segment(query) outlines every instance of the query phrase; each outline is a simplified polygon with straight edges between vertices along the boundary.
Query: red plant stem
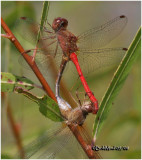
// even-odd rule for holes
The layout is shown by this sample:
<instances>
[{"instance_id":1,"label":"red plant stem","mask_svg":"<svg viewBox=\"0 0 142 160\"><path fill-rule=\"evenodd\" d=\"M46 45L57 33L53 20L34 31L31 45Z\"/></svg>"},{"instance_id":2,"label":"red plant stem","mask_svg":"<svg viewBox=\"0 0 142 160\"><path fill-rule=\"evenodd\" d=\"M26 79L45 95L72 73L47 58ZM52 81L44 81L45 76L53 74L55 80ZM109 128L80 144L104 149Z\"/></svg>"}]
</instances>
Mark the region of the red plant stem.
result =
<instances>
[{"instance_id":1,"label":"red plant stem","mask_svg":"<svg viewBox=\"0 0 142 160\"><path fill-rule=\"evenodd\" d=\"M7 107L7 114L10 124L14 137L15 137L18 149L19 149L20 155L20 156L23 160L25 157L24 151L21 138L20 133L20 132L17 128L16 122L15 122L11 108L10 104L9 103L8 101L7 105L6 109ZM5 95L6 94L2 93L2 96L5 100Z\"/></svg>"},{"instance_id":2,"label":"red plant stem","mask_svg":"<svg viewBox=\"0 0 142 160\"><path fill-rule=\"evenodd\" d=\"M50 87L44 78L37 66L35 62L32 61L32 57L27 54L26 53L24 49L16 38L6 24L2 18L1 19L1 23L2 27L6 33L10 40L15 46L22 55L29 65L39 80L43 86L43 87L47 93L52 99L56 101L55 95L54 94Z\"/></svg>"},{"instance_id":3,"label":"red plant stem","mask_svg":"<svg viewBox=\"0 0 142 160\"><path fill-rule=\"evenodd\" d=\"M25 51L19 42L13 34L2 18L1 19L1 23L2 27L6 33L11 42L13 43L18 50L23 56L29 65L32 69L35 74L43 86L48 95L55 101L57 102L57 101L54 94L51 89L50 87L42 75L37 66L35 62L31 61L33 60L32 57L27 54L26 53ZM92 152L94 152L90 149L88 150L87 146L88 146L82 137L76 130L73 125L69 125L71 126L68 126L71 130L82 147L89 158L95 158L94 153L92 156Z\"/></svg>"},{"instance_id":4,"label":"red plant stem","mask_svg":"<svg viewBox=\"0 0 142 160\"><path fill-rule=\"evenodd\" d=\"M79 75L81 81L87 94L94 106L92 110L93 114L96 114L98 111L98 102L96 98L94 96L87 83L83 75L82 71L78 62L78 59L76 53L72 53L70 56L70 57L72 61L75 65Z\"/></svg>"}]
</instances>

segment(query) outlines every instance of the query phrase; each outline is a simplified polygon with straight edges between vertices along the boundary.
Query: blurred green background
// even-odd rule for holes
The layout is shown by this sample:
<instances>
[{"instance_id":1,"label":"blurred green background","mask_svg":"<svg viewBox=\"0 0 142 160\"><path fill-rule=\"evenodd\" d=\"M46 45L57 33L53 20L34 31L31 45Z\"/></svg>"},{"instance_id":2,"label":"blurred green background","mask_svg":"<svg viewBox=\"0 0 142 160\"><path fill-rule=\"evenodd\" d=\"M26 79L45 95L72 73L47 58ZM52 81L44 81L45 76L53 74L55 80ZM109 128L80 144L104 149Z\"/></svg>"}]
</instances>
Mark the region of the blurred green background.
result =
<instances>
[{"instance_id":1,"label":"blurred green background","mask_svg":"<svg viewBox=\"0 0 142 160\"><path fill-rule=\"evenodd\" d=\"M101 151L100 153L102 157L106 159L108 158L121 159L133 158L137 159L141 157L141 94L140 90L141 86L141 76L140 72L141 62L141 58L139 57L133 67L124 85L114 103L107 119L98 137L96 144L100 146L104 145L115 146L129 146L129 151ZM48 17L49 24L52 24L53 19L56 17L63 17L69 20L69 30L77 35L95 26L98 26L120 15L126 15L128 18L128 22L123 32L106 47L129 47L137 31L141 24L141 3L136 1L130 2L51 2ZM21 95L10 93L4 102L2 98L2 110L1 108L2 119L1 132L2 130L1 142L2 153L7 154L12 156L18 150L6 115L6 104L10 103L14 117L20 128L23 144L27 144L38 136L44 131L51 127L54 123L42 116L39 112L37 105ZM23 2L25 1L9 2L2 2L2 11L1 13L3 18L12 31L16 34L14 28L15 21L19 17L24 16L32 18L39 22L41 17L43 2ZM36 83L39 83L35 76L30 71L26 70L19 64L18 60L20 55L13 45L6 39L2 38L1 45L1 64L2 72L9 72L21 76L25 76L31 79ZM94 93L98 100L100 102L108 86L116 68L114 68L108 72L103 72L89 77L89 86ZM92 126L95 117L93 115L89 115L86 122L90 135L92 132ZM55 85L55 81L48 74L48 81L54 92ZM28 48L30 44L29 44L17 36L24 48ZM73 82L68 80L68 74L65 79L69 89L71 87ZM35 89L34 92L38 95L43 95L44 93ZM76 149L75 155L79 154L77 149Z\"/></svg>"}]
</instances>

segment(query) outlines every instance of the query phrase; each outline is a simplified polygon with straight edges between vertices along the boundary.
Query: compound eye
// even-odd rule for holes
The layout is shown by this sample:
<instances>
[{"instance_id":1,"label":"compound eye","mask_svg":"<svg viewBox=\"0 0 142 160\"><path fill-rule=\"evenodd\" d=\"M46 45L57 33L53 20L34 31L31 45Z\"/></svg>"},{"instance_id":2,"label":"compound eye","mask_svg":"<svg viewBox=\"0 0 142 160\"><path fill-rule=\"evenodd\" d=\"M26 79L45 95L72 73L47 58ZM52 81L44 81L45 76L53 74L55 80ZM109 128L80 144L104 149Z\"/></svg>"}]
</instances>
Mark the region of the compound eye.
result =
<instances>
[{"instance_id":1,"label":"compound eye","mask_svg":"<svg viewBox=\"0 0 142 160\"><path fill-rule=\"evenodd\" d=\"M65 19L63 19L62 22L62 26L65 28L67 28L68 24L68 21Z\"/></svg>"},{"instance_id":2,"label":"compound eye","mask_svg":"<svg viewBox=\"0 0 142 160\"><path fill-rule=\"evenodd\" d=\"M62 28L62 27L65 28L67 27L68 21L66 19L59 17L55 19L54 20L52 24L52 27L55 32L56 32Z\"/></svg>"}]
</instances>

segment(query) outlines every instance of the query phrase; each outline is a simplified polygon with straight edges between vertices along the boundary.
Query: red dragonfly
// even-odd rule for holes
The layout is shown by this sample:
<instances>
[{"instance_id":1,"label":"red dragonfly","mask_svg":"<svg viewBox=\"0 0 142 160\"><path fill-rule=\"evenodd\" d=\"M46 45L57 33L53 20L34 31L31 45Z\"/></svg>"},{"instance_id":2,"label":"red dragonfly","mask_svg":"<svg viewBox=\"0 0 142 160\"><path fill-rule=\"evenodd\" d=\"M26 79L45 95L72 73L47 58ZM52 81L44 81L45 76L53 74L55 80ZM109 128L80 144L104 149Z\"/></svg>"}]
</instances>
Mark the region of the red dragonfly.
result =
<instances>
[{"instance_id":1,"label":"red dragonfly","mask_svg":"<svg viewBox=\"0 0 142 160\"><path fill-rule=\"evenodd\" d=\"M40 50L46 57L46 63L50 64L51 55L53 57L60 55L62 56L61 58L67 61L72 61L76 67L78 74L86 92L91 101L93 105L93 113L96 114L98 110L98 102L94 95L90 89L81 70L85 71L86 69L90 72L96 70L96 63L98 68L106 65L115 63L118 56L124 55L124 54L127 49L122 47L118 48L106 48L100 49L100 47L104 47L116 37L119 35L126 25L127 21L127 16L121 15L99 27L93 28L85 32L78 36L75 36L74 34L67 30L68 22L66 19L59 17L54 19L52 26L48 23L50 29L44 27L43 31L41 34L41 38L38 43ZM16 30L20 30L18 32L23 35L24 38L30 41L36 41L36 33L40 26L28 18L22 17L16 22ZM48 48L46 54L41 51L46 50L42 48ZM29 31L24 32L28 27ZM83 62L84 68L81 63L81 62ZM34 59L35 57L35 51L34 53ZM77 42L79 42L78 44L77 46ZM80 56L76 55L80 54ZM57 45L52 45L55 44Z\"/></svg>"}]
</instances>

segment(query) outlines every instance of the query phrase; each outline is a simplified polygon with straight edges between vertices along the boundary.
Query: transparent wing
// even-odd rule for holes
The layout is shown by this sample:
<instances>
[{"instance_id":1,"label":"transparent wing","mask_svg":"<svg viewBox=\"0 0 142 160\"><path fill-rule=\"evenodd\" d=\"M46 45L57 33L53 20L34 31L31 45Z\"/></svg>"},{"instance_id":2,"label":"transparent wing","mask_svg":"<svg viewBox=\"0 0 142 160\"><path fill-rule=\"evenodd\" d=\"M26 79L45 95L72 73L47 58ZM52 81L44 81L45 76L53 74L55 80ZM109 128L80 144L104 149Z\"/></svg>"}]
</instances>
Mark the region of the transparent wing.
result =
<instances>
[{"instance_id":1,"label":"transparent wing","mask_svg":"<svg viewBox=\"0 0 142 160\"><path fill-rule=\"evenodd\" d=\"M87 82L87 77L93 75L100 73L102 73L117 66L119 64L123 57L126 51L126 49L124 48L107 48L103 49L89 50L85 50L81 53L78 53L78 61L84 76ZM78 73L75 66L71 60L67 65L68 65L68 71L63 73L63 77L68 83L68 87L72 90L76 90L79 86L79 91L83 91L85 90L81 87L82 85ZM81 99L83 99L85 95L81 95ZM74 93L74 97L76 97Z\"/></svg>"},{"instance_id":2,"label":"transparent wing","mask_svg":"<svg viewBox=\"0 0 142 160\"><path fill-rule=\"evenodd\" d=\"M40 38L38 42L37 43L38 34L40 26L40 25L31 19L27 17L21 17L17 19L15 23L15 32L17 33L24 39L30 43L34 45L34 47L37 45L39 50L40 50L40 53L46 55L46 54L54 56L56 55L59 49L59 47L55 32L53 30L50 25L44 26L42 32L40 34ZM34 49L35 48L30 48L30 49Z\"/></svg>"},{"instance_id":3,"label":"transparent wing","mask_svg":"<svg viewBox=\"0 0 142 160\"><path fill-rule=\"evenodd\" d=\"M123 57L126 51L126 48L105 48L105 49L87 50L83 50L85 51L79 54L78 52L78 61L84 76L87 82L87 77L99 74L107 71L115 67L119 64ZM82 84L79 77L78 73L75 66L71 60L67 65L68 65L68 72L63 73L63 74L64 79L68 82L68 86L71 90L75 90L78 88L79 90L77 91L82 92L84 92L84 88L82 88ZM84 94L81 94L80 97L83 101L84 98ZM74 91L73 96L76 98L75 92Z\"/></svg>"},{"instance_id":4,"label":"transparent wing","mask_svg":"<svg viewBox=\"0 0 142 160\"><path fill-rule=\"evenodd\" d=\"M86 75L90 73L97 73L99 70L99 73L102 69L102 71L114 66L118 65L124 55L126 51L126 48L106 48L104 49L88 50L82 50L82 54L81 52L79 56L78 54L78 60L81 68L85 76ZM74 71L75 67L71 67L73 68L73 72L75 72L77 71Z\"/></svg>"},{"instance_id":5,"label":"transparent wing","mask_svg":"<svg viewBox=\"0 0 142 160\"><path fill-rule=\"evenodd\" d=\"M120 16L113 19L101 26L94 28L91 29L85 32L78 36L79 40L79 44L78 45L81 52L85 49L95 49L103 47L108 44L115 38L119 35L126 25L127 23L127 17L125 16Z\"/></svg>"},{"instance_id":6,"label":"transparent wing","mask_svg":"<svg viewBox=\"0 0 142 160\"><path fill-rule=\"evenodd\" d=\"M92 144L92 140L88 132L87 131L84 127L80 127L80 128L82 135L86 141L87 143L88 141L88 144L92 145L90 144ZM95 159L102 159L101 155L100 155L99 151L95 152L94 153Z\"/></svg>"},{"instance_id":7,"label":"transparent wing","mask_svg":"<svg viewBox=\"0 0 142 160\"><path fill-rule=\"evenodd\" d=\"M72 136L72 134L70 130L68 128L67 126L67 128L63 130L63 131L58 134L58 137L56 137L56 140L49 145L47 149L46 147L43 152L44 153L42 153L37 157L40 159L53 159L61 156L63 156L59 154L62 153L64 149L65 149L67 144L69 143Z\"/></svg>"},{"instance_id":8,"label":"transparent wing","mask_svg":"<svg viewBox=\"0 0 142 160\"><path fill-rule=\"evenodd\" d=\"M62 56L62 51L59 45L55 34L50 25L46 26L48 27L44 27L42 34L41 32L41 37L38 43L38 51L36 55L35 60L40 70L46 75L48 70L55 68L58 70L61 62ZM15 24L15 29L18 34L27 41L35 45L37 41L37 37L40 25L31 19L26 17L22 17L18 19L17 20ZM19 63L25 68L31 70L30 68L21 55L19 58ZM31 50L28 54L32 56L33 54L33 50ZM33 49L35 48L31 48L29 49Z\"/></svg>"},{"instance_id":9,"label":"transparent wing","mask_svg":"<svg viewBox=\"0 0 142 160\"><path fill-rule=\"evenodd\" d=\"M67 129L63 131L58 138L58 140L53 142L48 148L49 149L45 149L45 152L41 154L38 158L43 159L52 159L57 158L55 159L59 158L62 159L67 158L65 159L70 158L81 158L81 156L86 157L86 155L76 139L73 135L71 131L67 128L65 128ZM79 144L79 150L77 150L78 148L77 148ZM68 154L65 153L67 152ZM81 126L80 128L82 128Z\"/></svg>"},{"instance_id":10,"label":"transparent wing","mask_svg":"<svg viewBox=\"0 0 142 160\"><path fill-rule=\"evenodd\" d=\"M53 54L54 56L54 50L50 50L50 52L44 52L38 51L35 57L35 61L38 67L44 76L49 76L48 73L50 72L54 72L54 73L58 72L61 62L62 58L61 49L60 52L58 52L54 58ZM21 54L18 59L20 65L26 69L32 71L32 70L25 60ZM27 54L31 56L33 56L33 51L29 52Z\"/></svg>"},{"instance_id":11,"label":"transparent wing","mask_svg":"<svg viewBox=\"0 0 142 160\"><path fill-rule=\"evenodd\" d=\"M1 1L1 13L3 18L7 16L9 15L7 14L10 14L13 8L14 11L16 4L16 2L14 1Z\"/></svg>"},{"instance_id":12,"label":"transparent wing","mask_svg":"<svg viewBox=\"0 0 142 160\"><path fill-rule=\"evenodd\" d=\"M40 25L32 19L27 17L21 17L17 19L15 23L15 32L17 33L23 38L27 41L35 45L37 41L37 36L39 31ZM41 38L49 36L51 37L52 35L52 38L54 34L55 36L55 34L51 27L49 25L45 27L44 28L41 34Z\"/></svg>"},{"instance_id":13,"label":"transparent wing","mask_svg":"<svg viewBox=\"0 0 142 160\"><path fill-rule=\"evenodd\" d=\"M66 127L67 126L63 126L60 122L59 124L57 124L47 131L42 135L32 142L26 146L25 146L24 150L25 148L25 158L29 158L35 155L41 150L42 150L42 148L46 146L57 138L55 137L59 135L57 134L61 134L64 130Z\"/></svg>"}]
</instances>

